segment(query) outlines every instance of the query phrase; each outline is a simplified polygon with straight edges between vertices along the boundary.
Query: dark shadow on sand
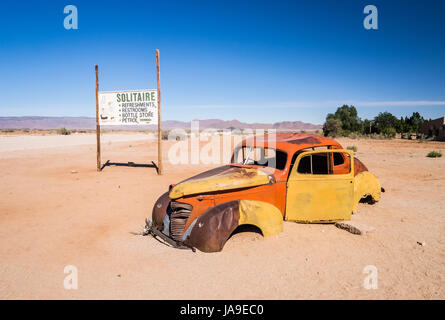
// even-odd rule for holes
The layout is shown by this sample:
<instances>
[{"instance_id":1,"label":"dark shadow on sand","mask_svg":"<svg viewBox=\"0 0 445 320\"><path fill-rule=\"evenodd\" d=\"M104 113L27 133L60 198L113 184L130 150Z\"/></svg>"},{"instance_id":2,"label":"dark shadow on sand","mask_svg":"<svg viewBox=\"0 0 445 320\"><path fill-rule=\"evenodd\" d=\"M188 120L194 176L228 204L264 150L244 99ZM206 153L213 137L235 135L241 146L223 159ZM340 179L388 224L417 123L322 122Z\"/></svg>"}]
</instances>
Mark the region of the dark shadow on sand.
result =
<instances>
[{"instance_id":1,"label":"dark shadow on sand","mask_svg":"<svg viewBox=\"0 0 445 320\"><path fill-rule=\"evenodd\" d=\"M115 166L134 167L153 168L155 168L157 173L159 173L157 165L152 161L151 164L137 164L133 162L122 163L118 162L110 162L110 160L108 160L102 165L101 170L101 171L106 167L111 166Z\"/></svg>"}]
</instances>

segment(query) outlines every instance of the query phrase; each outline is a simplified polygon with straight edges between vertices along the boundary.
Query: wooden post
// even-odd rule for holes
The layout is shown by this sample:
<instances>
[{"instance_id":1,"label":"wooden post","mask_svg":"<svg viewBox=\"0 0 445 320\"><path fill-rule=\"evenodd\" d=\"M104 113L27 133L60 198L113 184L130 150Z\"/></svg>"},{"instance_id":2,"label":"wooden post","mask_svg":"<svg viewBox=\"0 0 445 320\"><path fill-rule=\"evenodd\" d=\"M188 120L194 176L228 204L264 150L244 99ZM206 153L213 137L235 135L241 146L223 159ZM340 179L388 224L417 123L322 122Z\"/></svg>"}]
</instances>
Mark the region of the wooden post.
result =
<instances>
[{"instance_id":1,"label":"wooden post","mask_svg":"<svg viewBox=\"0 0 445 320\"><path fill-rule=\"evenodd\" d=\"M101 171L101 155L100 138L100 134L99 113L99 93L98 72L98 65L95 65L95 79L96 87L95 85L96 91L96 126L97 146L97 171Z\"/></svg>"},{"instance_id":2,"label":"wooden post","mask_svg":"<svg viewBox=\"0 0 445 320\"><path fill-rule=\"evenodd\" d=\"M160 50L156 49L156 60L157 82L157 87L158 109L158 174L161 175L163 170L162 167L162 149L161 147L162 141L161 110L161 92L160 77L159 56L159 51Z\"/></svg>"}]
</instances>

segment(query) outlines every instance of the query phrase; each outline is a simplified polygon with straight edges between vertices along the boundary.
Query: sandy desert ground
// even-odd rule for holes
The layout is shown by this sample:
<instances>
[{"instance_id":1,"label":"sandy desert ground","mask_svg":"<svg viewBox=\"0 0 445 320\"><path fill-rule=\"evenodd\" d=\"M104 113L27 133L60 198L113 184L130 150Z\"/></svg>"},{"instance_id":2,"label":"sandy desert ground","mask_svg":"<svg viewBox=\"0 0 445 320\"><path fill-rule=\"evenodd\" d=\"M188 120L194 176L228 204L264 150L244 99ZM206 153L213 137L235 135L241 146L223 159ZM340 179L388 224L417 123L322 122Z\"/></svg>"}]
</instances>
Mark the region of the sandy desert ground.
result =
<instances>
[{"instance_id":1,"label":"sandy desert ground","mask_svg":"<svg viewBox=\"0 0 445 320\"><path fill-rule=\"evenodd\" d=\"M138 235L151 211L154 201L172 184L215 165L172 165L167 162L168 147L174 142L165 142L163 151L165 174L159 177L153 168L140 167L108 166L100 173L96 172L95 135L46 137L20 136L0 136L0 299L117 299L326 299L445 299L445 158L432 159L425 157L430 150L440 150L445 154L445 143L435 142L361 140L339 139L343 146L354 145L358 147L357 155L380 180L386 190L380 202L374 205L361 204L353 220L374 227L376 231L360 236L351 234L332 225L284 223L284 233L266 239L255 233L240 233L231 238L222 252L210 254L169 248L151 238ZM157 155L156 142L139 135L133 136L104 135L102 159L118 162L150 163ZM73 264L78 270L78 290L64 290L64 267ZM378 268L378 290L363 288L364 269L369 264Z\"/></svg>"}]
</instances>

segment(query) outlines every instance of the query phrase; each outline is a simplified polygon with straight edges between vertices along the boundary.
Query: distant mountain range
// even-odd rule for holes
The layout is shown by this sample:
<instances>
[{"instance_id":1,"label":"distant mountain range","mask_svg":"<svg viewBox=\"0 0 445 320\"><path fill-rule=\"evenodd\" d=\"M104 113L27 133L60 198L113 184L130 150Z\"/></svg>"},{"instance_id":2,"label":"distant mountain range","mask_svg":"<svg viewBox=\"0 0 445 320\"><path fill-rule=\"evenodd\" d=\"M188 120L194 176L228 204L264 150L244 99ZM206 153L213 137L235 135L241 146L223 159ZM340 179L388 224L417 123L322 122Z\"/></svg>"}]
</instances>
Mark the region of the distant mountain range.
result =
<instances>
[{"instance_id":1,"label":"distant mountain range","mask_svg":"<svg viewBox=\"0 0 445 320\"><path fill-rule=\"evenodd\" d=\"M89 117L52 117L30 116L25 116L21 117L0 117L0 129L57 129L63 127L70 129L95 129L96 125L96 119ZM236 120L227 121L218 119L209 119L205 120L199 120L199 129L213 128L218 129L275 129L279 131L284 130L303 130L314 131L322 128L322 125L300 122L302 121L285 121L273 123L247 123ZM184 121L167 120L162 122L162 130L168 130L176 128L187 129L191 129L191 123ZM134 130L136 129L145 130L156 129L155 125L147 125L145 126L102 126L103 128L121 130Z\"/></svg>"}]
</instances>

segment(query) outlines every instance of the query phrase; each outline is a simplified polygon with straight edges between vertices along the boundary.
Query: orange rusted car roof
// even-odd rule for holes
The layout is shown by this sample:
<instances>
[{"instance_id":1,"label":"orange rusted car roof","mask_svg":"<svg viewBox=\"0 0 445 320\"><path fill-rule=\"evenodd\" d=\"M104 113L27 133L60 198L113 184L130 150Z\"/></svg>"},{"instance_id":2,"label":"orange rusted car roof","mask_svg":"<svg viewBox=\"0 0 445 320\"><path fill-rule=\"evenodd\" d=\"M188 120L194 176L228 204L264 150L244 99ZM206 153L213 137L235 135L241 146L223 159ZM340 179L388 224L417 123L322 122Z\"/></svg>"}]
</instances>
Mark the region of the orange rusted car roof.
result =
<instances>
[{"instance_id":1,"label":"orange rusted car roof","mask_svg":"<svg viewBox=\"0 0 445 320\"><path fill-rule=\"evenodd\" d=\"M335 140L318 135L314 134L298 133L276 133L275 135L267 134L247 138L242 140L242 142L237 146L256 146L273 147L285 151L290 154L303 149L314 147L331 146L335 149L342 148L342 146Z\"/></svg>"}]
</instances>

